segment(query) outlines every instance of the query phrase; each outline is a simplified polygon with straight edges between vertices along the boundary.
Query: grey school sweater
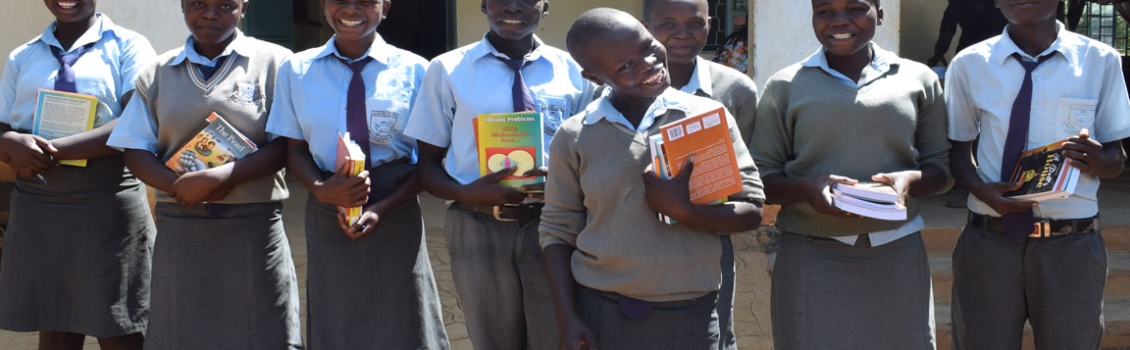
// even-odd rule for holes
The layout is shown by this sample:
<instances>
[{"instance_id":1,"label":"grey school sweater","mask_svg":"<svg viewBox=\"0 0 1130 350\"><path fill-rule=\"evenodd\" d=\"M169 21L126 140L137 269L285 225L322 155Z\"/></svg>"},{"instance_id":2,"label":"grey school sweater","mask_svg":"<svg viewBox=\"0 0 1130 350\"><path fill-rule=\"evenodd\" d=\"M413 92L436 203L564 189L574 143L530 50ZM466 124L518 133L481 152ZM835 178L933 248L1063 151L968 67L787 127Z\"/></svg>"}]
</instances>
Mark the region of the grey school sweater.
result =
<instances>
[{"instance_id":1,"label":"grey school sweater","mask_svg":"<svg viewBox=\"0 0 1130 350\"><path fill-rule=\"evenodd\" d=\"M169 64L182 52L183 46L160 55L156 66L149 67L139 75L135 98L141 98L147 105L149 114L158 128L157 156L163 162L176 155L172 154L188 141L207 124L206 117L215 111L258 146L265 145L268 140L265 128L271 104L277 68L292 52L280 46L240 35L231 45L249 46L254 53L248 58L234 53L223 62L211 80L204 82L196 66L186 60L175 66ZM251 203L283 200L289 195L281 172L236 186L227 197L216 203ZM166 193L158 191L156 199L161 202L174 202Z\"/></svg>"},{"instance_id":2,"label":"grey school sweater","mask_svg":"<svg viewBox=\"0 0 1130 350\"><path fill-rule=\"evenodd\" d=\"M758 107L756 125L750 149L762 176L781 175L792 178L836 174L867 182L876 173L919 169L926 166L936 166L947 175L947 185L941 192L947 191L953 180L949 171L946 111L941 88L935 74L922 64L902 59L892 62L891 71L859 89L847 87L819 68L793 65L773 75L767 83ZM846 218L819 214L805 201L783 206L777 218L777 226L784 230L801 234L826 237L854 235L897 229L906 221L886 221L860 217ZM919 215L918 200L908 197L908 220Z\"/></svg>"},{"instance_id":3,"label":"grey school sweater","mask_svg":"<svg viewBox=\"0 0 1130 350\"><path fill-rule=\"evenodd\" d=\"M550 162L546 188L546 203L539 228L542 246L566 244L576 247L571 264L575 280L588 287L655 302L691 299L719 289L720 278L718 233L692 228L682 224L668 225L660 222L655 212L647 205L642 177L651 160L646 136L658 133L659 126L720 107L715 101L670 89L664 94L686 106L689 113L673 108L657 118L647 133L638 133L620 124L603 119L591 125L583 124L588 111L566 120L555 135L550 147ZM744 145L733 118L728 116L731 136L743 182L743 191L730 197L764 201L764 194L757 170Z\"/></svg>"},{"instance_id":4,"label":"grey school sweater","mask_svg":"<svg viewBox=\"0 0 1130 350\"><path fill-rule=\"evenodd\" d=\"M698 59L698 64L700 64L703 71L709 75L711 83L711 90L709 94L701 89L695 92L696 95L710 98L723 104L733 114L744 143L748 146L753 131L758 100L756 84L746 75L732 68L704 59Z\"/></svg>"}]
</instances>

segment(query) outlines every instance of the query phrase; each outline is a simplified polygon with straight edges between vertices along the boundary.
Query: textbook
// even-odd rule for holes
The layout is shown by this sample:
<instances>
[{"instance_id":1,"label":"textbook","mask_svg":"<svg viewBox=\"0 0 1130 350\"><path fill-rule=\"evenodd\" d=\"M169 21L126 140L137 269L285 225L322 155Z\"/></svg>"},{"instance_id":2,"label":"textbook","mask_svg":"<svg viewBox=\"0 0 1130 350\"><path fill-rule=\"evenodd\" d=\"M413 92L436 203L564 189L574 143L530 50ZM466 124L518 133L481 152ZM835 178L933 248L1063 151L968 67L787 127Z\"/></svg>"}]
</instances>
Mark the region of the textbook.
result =
<instances>
[{"instance_id":1,"label":"textbook","mask_svg":"<svg viewBox=\"0 0 1130 350\"><path fill-rule=\"evenodd\" d=\"M890 185L876 182L863 182L852 185L839 183L832 185L832 197L834 206L844 211L863 216L882 220L895 221L906 220L907 216L906 206L898 203L899 196Z\"/></svg>"},{"instance_id":2,"label":"textbook","mask_svg":"<svg viewBox=\"0 0 1130 350\"><path fill-rule=\"evenodd\" d=\"M344 168L345 175L351 176L356 176L366 170L367 162L363 151L358 144L351 139L349 132L339 134L335 165L335 172L342 170ZM340 212L345 215L347 222L351 225L355 223L360 217L362 213L362 207L339 207Z\"/></svg>"},{"instance_id":3,"label":"textbook","mask_svg":"<svg viewBox=\"0 0 1130 350\"><path fill-rule=\"evenodd\" d=\"M172 170L179 176L189 172L213 168L241 159L257 150L257 146L223 118L214 112L207 117L207 125L191 139L180 148L166 161L165 165Z\"/></svg>"},{"instance_id":4,"label":"textbook","mask_svg":"<svg viewBox=\"0 0 1130 350\"><path fill-rule=\"evenodd\" d=\"M663 148L663 140L662 135L657 134L649 136L649 148L652 161L652 169L658 178L669 179L670 177L670 171ZM657 212L658 219L662 222L671 225L675 224L677 221L662 213Z\"/></svg>"},{"instance_id":5,"label":"textbook","mask_svg":"<svg viewBox=\"0 0 1130 350\"><path fill-rule=\"evenodd\" d=\"M44 137L49 140L72 135L91 130L93 129L99 102L95 96L47 89L40 89L37 94L34 117L33 134ZM87 159L78 160L60 160L59 164L81 167L86 167Z\"/></svg>"},{"instance_id":6,"label":"textbook","mask_svg":"<svg viewBox=\"0 0 1130 350\"><path fill-rule=\"evenodd\" d=\"M1069 140L1063 139L1022 153L1010 178L1010 182L1024 182L1019 190L1005 194L1009 198L1021 200L1040 201L1066 197L1073 194L1081 173L1078 169L1070 165L1062 147Z\"/></svg>"},{"instance_id":7,"label":"textbook","mask_svg":"<svg viewBox=\"0 0 1130 350\"><path fill-rule=\"evenodd\" d=\"M691 175L689 186L691 202L697 204L709 204L742 191L742 182L724 108L719 108L703 114L686 118L661 126L659 131L662 136L662 149L669 172L668 178L678 176L689 156L694 155L694 171Z\"/></svg>"},{"instance_id":8,"label":"textbook","mask_svg":"<svg viewBox=\"0 0 1130 350\"><path fill-rule=\"evenodd\" d=\"M543 116L537 112L516 112L518 113L482 114L472 120L480 165L480 175L483 176L512 167L518 167L513 176L507 177L500 181L502 185L518 189L525 185L545 182L544 176L526 177L520 176L527 171L545 166L544 159Z\"/></svg>"}]
</instances>

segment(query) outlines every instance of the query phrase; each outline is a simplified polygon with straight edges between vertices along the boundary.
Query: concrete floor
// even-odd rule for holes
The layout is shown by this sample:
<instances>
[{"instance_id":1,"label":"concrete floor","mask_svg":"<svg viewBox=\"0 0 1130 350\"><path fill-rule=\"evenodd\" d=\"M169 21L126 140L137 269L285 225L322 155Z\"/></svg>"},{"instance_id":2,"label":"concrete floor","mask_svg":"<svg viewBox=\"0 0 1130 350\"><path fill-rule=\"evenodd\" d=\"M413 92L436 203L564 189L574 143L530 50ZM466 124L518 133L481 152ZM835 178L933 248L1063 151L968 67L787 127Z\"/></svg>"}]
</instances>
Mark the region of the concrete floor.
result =
<instances>
[{"instance_id":1,"label":"concrete floor","mask_svg":"<svg viewBox=\"0 0 1130 350\"><path fill-rule=\"evenodd\" d=\"M739 348L743 350L760 350L772 348L771 327L769 316L769 295L770 285L766 255L761 252L761 242L765 242L765 229L755 233L734 236L738 282L735 305L735 327L738 333ZM421 198L428 239L428 248L442 300L445 324L454 350L471 350L460 305L454 290L443 231L444 202L425 193ZM306 191L296 183L292 182L292 197L285 203L284 218L298 272L303 304L305 302L306 250L303 236L302 205L306 199ZM1117 179L1104 181L1100 198L1103 226L1130 225L1130 171ZM966 210L945 207L946 201L964 198L961 192L926 198L923 210L924 219L930 228L959 228L964 224ZM36 348L36 333L19 333L0 331L0 350L32 350ZM84 350L98 349L96 341L89 337Z\"/></svg>"}]
</instances>

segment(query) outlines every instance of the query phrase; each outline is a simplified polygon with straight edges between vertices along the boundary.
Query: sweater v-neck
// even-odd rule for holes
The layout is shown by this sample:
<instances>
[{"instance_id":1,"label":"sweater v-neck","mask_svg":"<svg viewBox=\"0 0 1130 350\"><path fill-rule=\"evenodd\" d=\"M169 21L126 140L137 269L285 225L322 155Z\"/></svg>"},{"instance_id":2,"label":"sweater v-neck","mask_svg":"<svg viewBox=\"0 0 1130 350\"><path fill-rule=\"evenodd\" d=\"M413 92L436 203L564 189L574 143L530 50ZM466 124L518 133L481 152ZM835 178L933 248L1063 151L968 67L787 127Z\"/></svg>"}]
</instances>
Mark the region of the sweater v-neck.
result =
<instances>
[{"instance_id":1,"label":"sweater v-neck","mask_svg":"<svg viewBox=\"0 0 1130 350\"><path fill-rule=\"evenodd\" d=\"M206 96L210 95L219 82L224 80L231 70L237 58L234 54L224 59L220 67L209 79L205 80L199 73L199 65L195 63L187 61L185 72L188 74L194 86Z\"/></svg>"}]
</instances>

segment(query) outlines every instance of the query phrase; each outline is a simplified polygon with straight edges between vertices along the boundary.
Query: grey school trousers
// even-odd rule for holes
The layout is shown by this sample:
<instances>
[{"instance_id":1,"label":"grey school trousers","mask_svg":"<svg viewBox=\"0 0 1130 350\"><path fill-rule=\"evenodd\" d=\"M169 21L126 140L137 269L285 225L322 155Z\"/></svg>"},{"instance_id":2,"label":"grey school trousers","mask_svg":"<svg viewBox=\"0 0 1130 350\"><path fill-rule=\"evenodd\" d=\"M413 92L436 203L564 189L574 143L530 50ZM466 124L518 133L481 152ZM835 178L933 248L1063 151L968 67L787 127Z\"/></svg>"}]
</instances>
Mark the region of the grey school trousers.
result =
<instances>
[{"instance_id":1,"label":"grey school trousers","mask_svg":"<svg viewBox=\"0 0 1130 350\"><path fill-rule=\"evenodd\" d=\"M718 350L719 336L718 322L715 310L719 296L716 292L711 292L694 299L660 303L656 303L653 310L638 320L630 320L619 308L619 296L613 293L605 292L578 285L576 295L579 316L596 336L596 348L602 350Z\"/></svg>"},{"instance_id":2,"label":"grey school trousers","mask_svg":"<svg viewBox=\"0 0 1130 350\"><path fill-rule=\"evenodd\" d=\"M1025 319L1032 325L1037 350L1069 349L1074 350L1098 349L1103 330L1102 312L1103 294L1107 272L1107 253L1101 234L1097 232L1027 240L1024 245L1017 245L1002 233L966 225L959 238L953 254L953 294L952 305L954 350L1020 350Z\"/></svg>"},{"instance_id":3,"label":"grey school trousers","mask_svg":"<svg viewBox=\"0 0 1130 350\"><path fill-rule=\"evenodd\" d=\"M543 256L538 237L539 220L504 222L496 220L490 216L454 206L447 208L445 231L453 279L463 310L470 340L476 350L556 350L559 338L549 286L543 267Z\"/></svg>"},{"instance_id":4,"label":"grey school trousers","mask_svg":"<svg viewBox=\"0 0 1130 350\"><path fill-rule=\"evenodd\" d=\"M783 232L780 238L780 248L772 277L771 309L775 350L935 350L932 293L928 260L920 233L915 233L877 247L851 246L836 240Z\"/></svg>"}]
</instances>

